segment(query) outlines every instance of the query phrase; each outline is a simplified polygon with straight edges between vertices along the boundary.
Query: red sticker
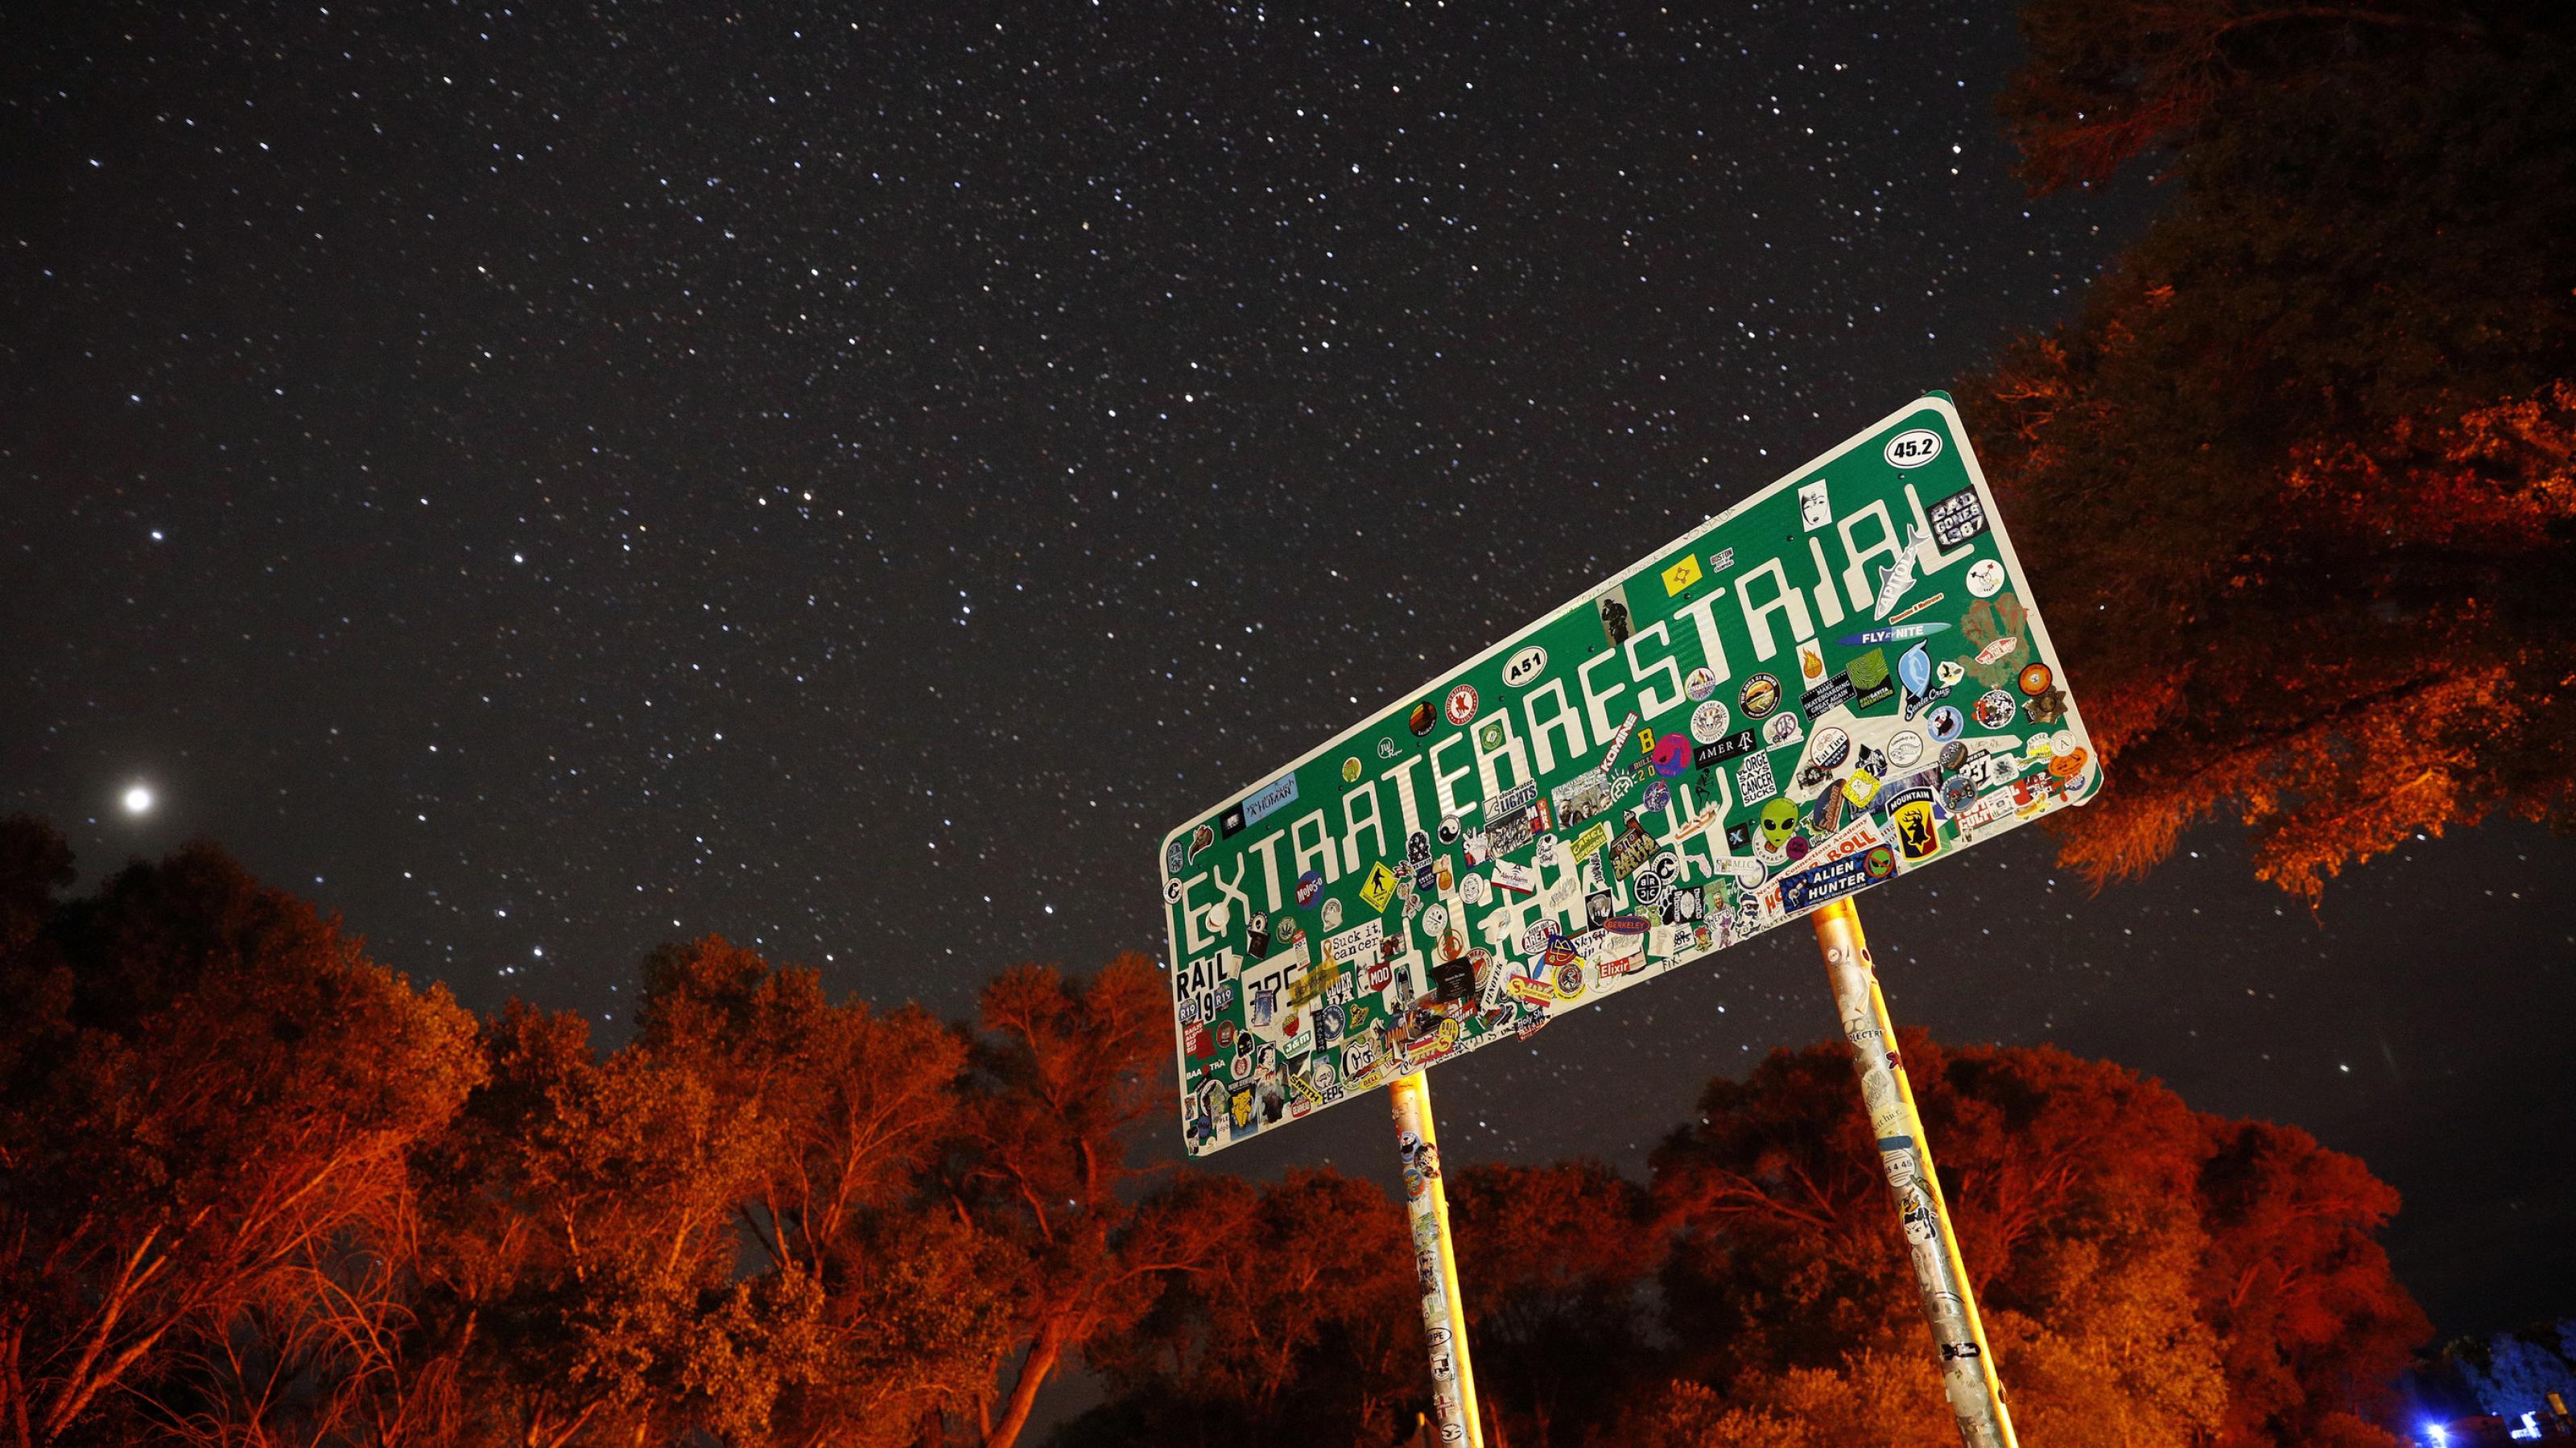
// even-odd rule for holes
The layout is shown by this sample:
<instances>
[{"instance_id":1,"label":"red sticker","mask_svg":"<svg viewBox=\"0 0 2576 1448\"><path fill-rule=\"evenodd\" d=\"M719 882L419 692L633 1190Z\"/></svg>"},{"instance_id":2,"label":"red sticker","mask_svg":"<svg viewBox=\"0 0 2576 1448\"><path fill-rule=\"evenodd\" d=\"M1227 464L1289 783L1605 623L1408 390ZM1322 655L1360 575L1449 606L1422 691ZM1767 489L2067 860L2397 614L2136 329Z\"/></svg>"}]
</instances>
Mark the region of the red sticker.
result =
<instances>
[{"instance_id":1,"label":"red sticker","mask_svg":"<svg viewBox=\"0 0 2576 1448\"><path fill-rule=\"evenodd\" d=\"M1474 720L1479 700L1478 694L1472 685L1462 683L1449 692L1445 704L1445 717L1451 725L1463 726Z\"/></svg>"}]
</instances>

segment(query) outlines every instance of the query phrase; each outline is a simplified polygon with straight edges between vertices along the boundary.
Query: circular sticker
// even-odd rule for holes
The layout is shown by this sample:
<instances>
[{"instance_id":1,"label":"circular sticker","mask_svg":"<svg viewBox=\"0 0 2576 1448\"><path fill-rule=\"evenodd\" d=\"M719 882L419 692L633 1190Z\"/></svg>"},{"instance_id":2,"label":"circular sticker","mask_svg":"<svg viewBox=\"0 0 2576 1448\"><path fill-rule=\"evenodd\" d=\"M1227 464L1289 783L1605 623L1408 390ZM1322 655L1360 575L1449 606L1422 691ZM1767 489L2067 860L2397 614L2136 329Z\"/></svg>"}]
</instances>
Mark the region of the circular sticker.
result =
<instances>
[{"instance_id":1,"label":"circular sticker","mask_svg":"<svg viewBox=\"0 0 2576 1448\"><path fill-rule=\"evenodd\" d=\"M1862 869L1866 877L1872 880L1884 880L1894 875L1896 867L1894 853L1885 845L1871 847L1862 858Z\"/></svg>"},{"instance_id":2,"label":"circular sticker","mask_svg":"<svg viewBox=\"0 0 2576 1448\"><path fill-rule=\"evenodd\" d=\"M1803 835L1795 835L1788 839L1784 847L1787 858L1791 860L1803 860L1812 847L1810 841Z\"/></svg>"},{"instance_id":3,"label":"circular sticker","mask_svg":"<svg viewBox=\"0 0 2576 1448\"><path fill-rule=\"evenodd\" d=\"M1292 917L1281 917L1275 928L1275 938L1282 946L1293 946L1303 939L1303 929Z\"/></svg>"},{"instance_id":4,"label":"circular sticker","mask_svg":"<svg viewBox=\"0 0 2576 1448\"><path fill-rule=\"evenodd\" d=\"M1721 866L1730 872L1739 887L1747 890L1760 887L1764 882L1765 870L1761 862L1748 856L1732 856Z\"/></svg>"},{"instance_id":5,"label":"circular sticker","mask_svg":"<svg viewBox=\"0 0 2576 1448\"><path fill-rule=\"evenodd\" d=\"M2017 683L2024 694L2034 696L2044 693L2052 683L2052 673L2044 663L2033 662L2020 670Z\"/></svg>"},{"instance_id":6,"label":"circular sticker","mask_svg":"<svg viewBox=\"0 0 2576 1448\"><path fill-rule=\"evenodd\" d=\"M1439 936L1447 927L1449 916L1445 906L1436 903L1431 905L1424 911L1422 924L1425 932L1435 937Z\"/></svg>"},{"instance_id":7,"label":"circular sticker","mask_svg":"<svg viewBox=\"0 0 2576 1448\"><path fill-rule=\"evenodd\" d=\"M1342 924L1344 905L1338 897L1325 902L1321 915L1322 927L1328 931L1335 930Z\"/></svg>"},{"instance_id":8,"label":"circular sticker","mask_svg":"<svg viewBox=\"0 0 2576 1448\"><path fill-rule=\"evenodd\" d=\"M1764 727L1764 742L1767 748L1776 748L1799 742L1805 737L1796 711L1784 711L1772 717Z\"/></svg>"},{"instance_id":9,"label":"circular sticker","mask_svg":"<svg viewBox=\"0 0 2576 1448\"><path fill-rule=\"evenodd\" d=\"M1883 451L1884 458L1890 465L1900 469L1911 469L1925 465L1938 457L1942 449L1942 441L1938 433L1925 429L1913 429L1899 434L1888 442Z\"/></svg>"},{"instance_id":10,"label":"circular sticker","mask_svg":"<svg viewBox=\"0 0 2576 1448\"><path fill-rule=\"evenodd\" d=\"M2059 779L2072 779L2081 774L2089 758L2087 751L2080 748L2054 756L2048 765L2049 773Z\"/></svg>"},{"instance_id":11,"label":"circular sticker","mask_svg":"<svg viewBox=\"0 0 2576 1448\"><path fill-rule=\"evenodd\" d=\"M1840 728L1826 727L1817 731L1810 747L1810 758L1812 766L1829 771L1840 766L1849 755L1850 737Z\"/></svg>"},{"instance_id":12,"label":"circular sticker","mask_svg":"<svg viewBox=\"0 0 2576 1448\"><path fill-rule=\"evenodd\" d=\"M1954 772L1962 768L1966 762L1968 755L1967 747L1962 741L1953 741L1943 744L1938 756L1938 763L1943 770Z\"/></svg>"},{"instance_id":13,"label":"circular sticker","mask_svg":"<svg viewBox=\"0 0 2576 1448\"><path fill-rule=\"evenodd\" d=\"M1566 964L1558 968L1555 974L1556 985L1561 995L1569 998L1580 995L1583 987L1581 966L1578 962Z\"/></svg>"},{"instance_id":14,"label":"circular sticker","mask_svg":"<svg viewBox=\"0 0 2576 1448\"><path fill-rule=\"evenodd\" d=\"M1630 881L1631 896L1639 907L1650 907L1658 903L1663 897L1667 883L1665 877L1653 871L1639 871Z\"/></svg>"},{"instance_id":15,"label":"circular sticker","mask_svg":"<svg viewBox=\"0 0 2576 1448\"><path fill-rule=\"evenodd\" d=\"M1468 874L1459 881L1459 893L1463 904L1472 907L1485 905L1489 898L1489 889L1486 877L1480 874Z\"/></svg>"},{"instance_id":16,"label":"circular sticker","mask_svg":"<svg viewBox=\"0 0 2576 1448\"><path fill-rule=\"evenodd\" d=\"M1666 779L1677 778L1691 767L1694 753L1691 740L1677 733L1663 735L1655 747L1652 758L1656 773Z\"/></svg>"},{"instance_id":17,"label":"circular sticker","mask_svg":"<svg viewBox=\"0 0 2576 1448\"><path fill-rule=\"evenodd\" d=\"M1708 700L1715 692L1717 681L1714 671L1704 665L1693 669L1685 678L1684 687L1686 696L1694 702Z\"/></svg>"},{"instance_id":18,"label":"circular sticker","mask_svg":"<svg viewBox=\"0 0 2576 1448\"><path fill-rule=\"evenodd\" d=\"M1363 769L1362 763L1357 756L1346 758L1341 767L1341 774L1345 783L1355 783L1360 779Z\"/></svg>"},{"instance_id":19,"label":"circular sticker","mask_svg":"<svg viewBox=\"0 0 2576 1448\"><path fill-rule=\"evenodd\" d=\"M1747 680L1739 692L1739 706L1749 718L1759 719L1765 717L1778 707L1781 693L1779 681L1770 673L1757 673Z\"/></svg>"},{"instance_id":20,"label":"circular sticker","mask_svg":"<svg viewBox=\"0 0 2576 1448\"><path fill-rule=\"evenodd\" d=\"M1457 843L1462 833L1462 823L1457 815L1448 815L1443 817L1437 829L1437 836L1440 842L1445 845Z\"/></svg>"},{"instance_id":21,"label":"circular sticker","mask_svg":"<svg viewBox=\"0 0 2576 1448\"><path fill-rule=\"evenodd\" d=\"M1957 739L1964 727L1964 717L1959 709L1944 704L1934 710L1927 721L1933 741L1945 743Z\"/></svg>"},{"instance_id":22,"label":"circular sticker","mask_svg":"<svg viewBox=\"0 0 2576 1448\"><path fill-rule=\"evenodd\" d=\"M1410 712L1408 724L1411 733L1417 737L1427 736L1434 725L1436 718L1430 703L1426 700L1416 704Z\"/></svg>"},{"instance_id":23,"label":"circular sticker","mask_svg":"<svg viewBox=\"0 0 2576 1448\"><path fill-rule=\"evenodd\" d=\"M1381 738L1377 746L1377 755L1382 759L1389 759L1394 757L1397 751L1396 747L1391 738Z\"/></svg>"},{"instance_id":24,"label":"circular sticker","mask_svg":"<svg viewBox=\"0 0 2576 1448\"><path fill-rule=\"evenodd\" d=\"M1981 696L1975 707L1975 716L1980 726L1988 730L2000 730L2010 726L2016 716L2016 706L2011 696L2001 689L1991 689Z\"/></svg>"},{"instance_id":25,"label":"circular sticker","mask_svg":"<svg viewBox=\"0 0 2576 1448\"><path fill-rule=\"evenodd\" d=\"M1692 737L1700 743L1714 743L1723 735L1730 718L1727 708L1721 700L1709 699L1693 710L1690 728Z\"/></svg>"},{"instance_id":26,"label":"circular sticker","mask_svg":"<svg viewBox=\"0 0 2576 1448\"><path fill-rule=\"evenodd\" d=\"M1168 879L1164 891L1164 897L1167 903L1177 903L1182 893L1181 883L1176 879Z\"/></svg>"},{"instance_id":27,"label":"circular sticker","mask_svg":"<svg viewBox=\"0 0 2576 1448\"><path fill-rule=\"evenodd\" d=\"M1905 730L1892 737L1886 747L1886 754L1890 764L1897 769L1910 768L1921 759L1925 746L1923 737L1914 731Z\"/></svg>"},{"instance_id":28,"label":"circular sticker","mask_svg":"<svg viewBox=\"0 0 2576 1448\"><path fill-rule=\"evenodd\" d=\"M1472 685L1462 683L1453 688L1448 695L1444 707L1445 718L1453 725L1462 726L1472 721L1476 713L1479 695Z\"/></svg>"},{"instance_id":29,"label":"circular sticker","mask_svg":"<svg viewBox=\"0 0 2576 1448\"><path fill-rule=\"evenodd\" d=\"M1942 801L1945 811L1954 817L1964 812L1975 801L1976 789L1973 783L1964 776L1954 774L1944 780L1941 787Z\"/></svg>"},{"instance_id":30,"label":"circular sticker","mask_svg":"<svg viewBox=\"0 0 2576 1448\"><path fill-rule=\"evenodd\" d=\"M1296 887L1296 905L1301 908L1313 906L1320 894L1324 882L1318 871L1309 870L1299 876Z\"/></svg>"},{"instance_id":31,"label":"circular sticker","mask_svg":"<svg viewBox=\"0 0 2576 1448\"><path fill-rule=\"evenodd\" d=\"M2005 570L1999 561L1990 558L1980 560L1972 564L1966 575L1966 587L1977 598L1991 598L2002 589L2006 580Z\"/></svg>"}]
</instances>

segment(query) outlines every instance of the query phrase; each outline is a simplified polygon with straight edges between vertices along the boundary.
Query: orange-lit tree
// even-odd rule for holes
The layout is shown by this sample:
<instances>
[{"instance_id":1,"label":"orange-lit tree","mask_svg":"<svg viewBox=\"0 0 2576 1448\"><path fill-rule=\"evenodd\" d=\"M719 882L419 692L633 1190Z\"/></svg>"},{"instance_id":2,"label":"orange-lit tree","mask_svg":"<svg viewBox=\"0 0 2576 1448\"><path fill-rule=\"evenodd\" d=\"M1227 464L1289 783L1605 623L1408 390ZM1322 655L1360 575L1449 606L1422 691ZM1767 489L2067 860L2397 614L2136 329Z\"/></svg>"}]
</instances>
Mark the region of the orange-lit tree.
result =
<instances>
[{"instance_id":1,"label":"orange-lit tree","mask_svg":"<svg viewBox=\"0 0 2576 1448\"><path fill-rule=\"evenodd\" d=\"M2061 816L2067 859L2098 882L2148 868L2195 819L2232 814L2249 826L2258 873L2298 892L2421 831L2502 814L2567 822L2576 803L2576 627L2563 598L2576 563L2576 120L2576 12L2563 5L2267 6L2230 0L2035 0L2023 10L2033 58L2003 101L2037 184L2096 178L2149 146L2168 145L2175 197L2066 329L2015 344L1991 375L1962 387L1964 404L2114 781L2095 806Z\"/></svg>"},{"instance_id":2,"label":"orange-lit tree","mask_svg":"<svg viewBox=\"0 0 2576 1448\"><path fill-rule=\"evenodd\" d=\"M412 1199L409 1151L446 1124L480 1076L471 1019L439 989L423 992L369 962L352 940L302 902L262 887L209 845L120 871L91 899L54 906L50 894L70 879L68 853L48 829L20 818L0 823L0 1101L0 1442L29 1445L120 1442L315 1442L374 1434L396 1393L407 1310L384 1254L366 1249L401 1237Z\"/></svg>"}]
</instances>

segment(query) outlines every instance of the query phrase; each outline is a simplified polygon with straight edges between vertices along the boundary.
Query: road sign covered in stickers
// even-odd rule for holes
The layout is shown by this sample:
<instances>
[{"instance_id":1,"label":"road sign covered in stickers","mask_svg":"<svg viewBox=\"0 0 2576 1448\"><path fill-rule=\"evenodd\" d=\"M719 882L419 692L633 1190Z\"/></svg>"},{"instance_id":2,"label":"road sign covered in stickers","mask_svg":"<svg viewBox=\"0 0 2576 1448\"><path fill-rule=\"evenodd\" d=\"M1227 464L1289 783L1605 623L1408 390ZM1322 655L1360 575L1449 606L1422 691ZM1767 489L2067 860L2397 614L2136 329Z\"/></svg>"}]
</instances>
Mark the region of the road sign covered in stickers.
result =
<instances>
[{"instance_id":1,"label":"road sign covered in stickers","mask_svg":"<svg viewBox=\"0 0 2576 1448\"><path fill-rule=\"evenodd\" d=\"M1155 853L1169 929L1181 1114L1190 1152L1213 1152L1426 1065L1539 1029L1546 1021L2094 795L2102 783L2097 755L1953 405L1937 393L1909 406L1792 473L1171 831ZM1566 520L1594 540L1599 517Z\"/></svg>"}]
</instances>

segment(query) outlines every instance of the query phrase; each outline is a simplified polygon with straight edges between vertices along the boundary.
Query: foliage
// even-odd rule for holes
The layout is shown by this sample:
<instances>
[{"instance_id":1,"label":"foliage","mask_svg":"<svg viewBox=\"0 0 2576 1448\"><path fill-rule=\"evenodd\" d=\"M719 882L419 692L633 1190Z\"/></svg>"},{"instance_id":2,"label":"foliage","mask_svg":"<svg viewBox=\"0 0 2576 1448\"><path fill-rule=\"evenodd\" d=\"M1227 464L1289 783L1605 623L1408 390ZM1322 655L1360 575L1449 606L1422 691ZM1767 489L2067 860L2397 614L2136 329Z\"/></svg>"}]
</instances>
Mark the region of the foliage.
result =
<instances>
[{"instance_id":1,"label":"foliage","mask_svg":"<svg viewBox=\"0 0 2576 1448\"><path fill-rule=\"evenodd\" d=\"M2067 658L2114 788L2061 822L2067 859L2098 882L2146 869L2198 818L2233 812L2251 827L2258 873L2298 892L2415 834L2500 813L2567 823L2576 796L2576 697L2565 668L2576 634L2559 594L2576 561L2576 223L2576 29L2567 7L2264 7L2233 0L2036 0L2024 10L2035 56L2006 103L2038 180L2098 174L2157 138L2174 143L2176 198L2095 290L2077 324L2012 346L1994 372L1963 387L1966 408Z\"/></svg>"},{"instance_id":2,"label":"foliage","mask_svg":"<svg viewBox=\"0 0 2576 1448\"><path fill-rule=\"evenodd\" d=\"M60 901L70 855L41 825L0 823L0 1083L0 1443L305 1445L1008 1444L1023 1436L1038 1388L1078 1354L1109 1392L1059 1443L1390 1444L1414 1431L1424 1404L1417 1271L1398 1204L1369 1183L1315 1170L1267 1186L1193 1173L1153 1185L1128 1159L1138 1129L1162 1107L1163 1001L1152 967L1130 956L1085 979L1027 966L993 980L971 1025L825 997L816 978L710 937L651 955L635 1039L602 1052L580 1019L512 1005L483 1022L373 964L337 928L204 846L117 873L90 899ZM2036 1441L2387 1445L2369 1425L2424 1325L2371 1237L2397 1201L2358 1164L2287 1128L2197 1116L2155 1082L2049 1050L1943 1050L1913 1036L1902 1043L2020 1419ZM1595 1163L1459 1168L1448 1178L1487 1421L1511 1445L1944 1443L1950 1435L1843 1045L1770 1056L1746 1082L1712 1081L1698 1123L1667 1139L1644 1186ZM2498 1384L2528 1376L2504 1347L2471 1365Z\"/></svg>"}]
</instances>

